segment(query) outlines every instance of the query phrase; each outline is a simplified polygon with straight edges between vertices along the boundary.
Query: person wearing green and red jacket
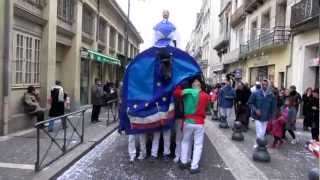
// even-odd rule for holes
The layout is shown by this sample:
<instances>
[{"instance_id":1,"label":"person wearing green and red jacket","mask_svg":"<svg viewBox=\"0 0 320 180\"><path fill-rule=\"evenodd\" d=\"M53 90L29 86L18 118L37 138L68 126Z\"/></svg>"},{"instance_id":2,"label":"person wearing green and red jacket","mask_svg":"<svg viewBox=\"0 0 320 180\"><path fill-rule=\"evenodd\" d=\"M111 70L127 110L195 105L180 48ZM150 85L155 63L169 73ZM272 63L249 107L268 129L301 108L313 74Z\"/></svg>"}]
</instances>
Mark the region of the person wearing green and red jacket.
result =
<instances>
[{"instance_id":1,"label":"person wearing green and red jacket","mask_svg":"<svg viewBox=\"0 0 320 180\"><path fill-rule=\"evenodd\" d=\"M188 88L183 90L179 87L174 91L174 96L179 97L183 97L184 107L184 117L183 134L183 138L181 144L181 155L180 162L181 160L180 168L183 169L187 168L189 145L192 140L192 135L194 140L193 149L193 153L191 165L190 173L193 174L200 172L198 163L199 163L201 156L203 147L204 133L204 122L206 114L206 108L210 100L210 96L201 89L201 81L197 78L192 81L192 88Z\"/></svg>"}]
</instances>

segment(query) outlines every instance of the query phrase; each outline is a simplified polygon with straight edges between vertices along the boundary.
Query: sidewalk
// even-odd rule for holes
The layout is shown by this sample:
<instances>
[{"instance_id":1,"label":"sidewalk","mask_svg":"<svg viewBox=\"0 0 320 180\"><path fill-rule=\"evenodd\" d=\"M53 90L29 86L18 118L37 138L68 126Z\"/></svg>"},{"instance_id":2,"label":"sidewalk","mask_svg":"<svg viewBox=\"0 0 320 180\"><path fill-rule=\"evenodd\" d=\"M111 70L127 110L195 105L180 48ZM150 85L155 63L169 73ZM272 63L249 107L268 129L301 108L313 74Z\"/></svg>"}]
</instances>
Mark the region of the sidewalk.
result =
<instances>
[{"instance_id":1,"label":"sidewalk","mask_svg":"<svg viewBox=\"0 0 320 180\"><path fill-rule=\"evenodd\" d=\"M2 137L0 137L0 180L18 180L41 179L41 180L48 179L53 176L58 172L71 163L76 160L82 155L91 149L109 134L114 131L118 124L118 122L111 123L106 127L107 114L103 109L100 115L101 122L92 125L90 118L91 116L91 110L87 110L85 113L84 134L84 142L49 166L36 174L34 170L34 165L36 161L36 129L32 129ZM41 147L44 149L41 149L42 154L45 152L51 141L45 133L41 131L40 137ZM59 123L56 123L54 131L49 134L53 135L57 134L57 139L64 135ZM60 150L53 144L51 149L48 153L48 158L50 159L56 157ZM77 143L81 140L74 135L70 144ZM67 127L68 137L71 137L72 133L71 134L72 127ZM71 121L77 122L80 117L74 116Z\"/></svg>"},{"instance_id":2,"label":"sidewalk","mask_svg":"<svg viewBox=\"0 0 320 180\"><path fill-rule=\"evenodd\" d=\"M232 172L236 179L260 179L303 180L307 180L309 170L315 167L318 167L319 162L309 151L304 148L304 144L311 139L311 133L309 132L302 131L302 121L300 118L297 122L297 131L295 132L298 140L298 144L290 144L291 137L287 134L289 142L285 143L279 149L272 149L268 148L271 158L271 163L260 163L252 161L253 147L256 138L254 121L250 121L250 129L247 133L243 133L245 138L243 142L238 142L231 140L232 128L226 129L221 129L218 127L219 123L218 121L212 121L210 116L206 121L206 132L210 139L217 149L218 152ZM270 144L273 140L272 137L268 137L268 141Z\"/></svg>"}]
</instances>

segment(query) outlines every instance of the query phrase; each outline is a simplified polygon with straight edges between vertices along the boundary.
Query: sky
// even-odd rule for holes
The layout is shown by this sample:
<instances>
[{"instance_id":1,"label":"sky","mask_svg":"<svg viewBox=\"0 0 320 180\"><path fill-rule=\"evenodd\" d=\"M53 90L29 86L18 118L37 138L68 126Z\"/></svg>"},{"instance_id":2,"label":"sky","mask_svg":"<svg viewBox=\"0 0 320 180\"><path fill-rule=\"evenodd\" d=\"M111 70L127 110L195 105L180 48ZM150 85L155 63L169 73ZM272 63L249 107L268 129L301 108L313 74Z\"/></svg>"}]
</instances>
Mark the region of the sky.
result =
<instances>
[{"instance_id":1,"label":"sky","mask_svg":"<svg viewBox=\"0 0 320 180\"><path fill-rule=\"evenodd\" d=\"M165 8L170 11L170 16L169 20L177 27L177 31L179 35L180 43L179 47L182 49L185 49L187 43L191 36L191 33L194 28L196 21L196 14L200 11L202 0L131 0L130 20L135 26L140 33L144 41L144 43L140 45L140 50L146 49L152 46L153 34L153 28L156 24L162 20L162 12ZM127 6L128 0L116 0L125 13L127 14Z\"/></svg>"}]
</instances>

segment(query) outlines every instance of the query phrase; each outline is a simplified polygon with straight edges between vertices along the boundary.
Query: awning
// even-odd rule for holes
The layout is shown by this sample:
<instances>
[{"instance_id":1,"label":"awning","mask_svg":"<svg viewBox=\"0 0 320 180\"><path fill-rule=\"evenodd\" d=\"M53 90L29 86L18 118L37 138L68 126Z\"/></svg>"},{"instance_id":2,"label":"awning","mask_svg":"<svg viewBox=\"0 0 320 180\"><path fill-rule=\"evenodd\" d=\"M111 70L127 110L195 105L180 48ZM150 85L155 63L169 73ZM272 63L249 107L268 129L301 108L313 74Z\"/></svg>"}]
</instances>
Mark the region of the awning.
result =
<instances>
[{"instance_id":1,"label":"awning","mask_svg":"<svg viewBox=\"0 0 320 180\"><path fill-rule=\"evenodd\" d=\"M87 58L89 59L99 61L97 62L108 63L117 65L121 65L121 61L118 59L114 57L109 56L101 53L90 50L87 50Z\"/></svg>"}]
</instances>

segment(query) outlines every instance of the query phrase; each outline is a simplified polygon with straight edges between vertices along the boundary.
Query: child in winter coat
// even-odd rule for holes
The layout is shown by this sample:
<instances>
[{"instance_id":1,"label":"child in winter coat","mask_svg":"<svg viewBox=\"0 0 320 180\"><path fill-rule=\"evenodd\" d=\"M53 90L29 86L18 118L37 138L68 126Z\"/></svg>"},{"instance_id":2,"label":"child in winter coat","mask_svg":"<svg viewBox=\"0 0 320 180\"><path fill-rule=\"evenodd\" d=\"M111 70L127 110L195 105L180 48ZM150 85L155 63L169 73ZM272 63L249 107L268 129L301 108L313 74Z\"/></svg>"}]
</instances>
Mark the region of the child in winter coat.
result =
<instances>
[{"instance_id":1,"label":"child in winter coat","mask_svg":"<svg viewBox=\"0 0 320 180\"><path fill-rule=\"evenodd\" d=\"M280 146L283 142L282 139L284 130L283 132L283 130L285 126L286 123L285 112L280 111L280 109L278 109L276 114L276 118L274 120L270 121L271 125L271 136L272 134L274 138L273 145L272 143L271 148L275 148Z\"/></svg>"}]
</instances>

